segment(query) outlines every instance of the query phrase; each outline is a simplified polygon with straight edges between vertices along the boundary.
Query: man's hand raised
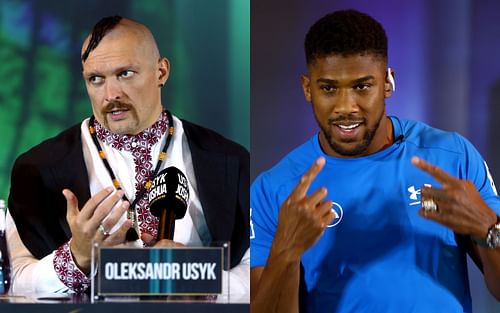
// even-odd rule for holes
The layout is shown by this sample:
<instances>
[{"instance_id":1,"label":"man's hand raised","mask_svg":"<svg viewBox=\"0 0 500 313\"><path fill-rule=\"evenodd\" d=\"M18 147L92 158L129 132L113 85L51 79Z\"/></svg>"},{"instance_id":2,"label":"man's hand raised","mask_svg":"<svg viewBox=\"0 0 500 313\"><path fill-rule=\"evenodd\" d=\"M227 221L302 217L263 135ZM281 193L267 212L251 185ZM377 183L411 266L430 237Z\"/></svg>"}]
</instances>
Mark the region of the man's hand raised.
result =
<instances>
[{"instance_id":1,"label":"man's hand raised","mask_svg":"<svg viewBox=\"0 0 500 313\"><path fill-rule=\"evenodd\" d=\"M423 209L419 210L420 215L426 218L437 222L448 227L457 233L485 238L488 228L496 222L496 214L484 201L474 185L471 181L463 180L453 177L438 167L416 157L412 157L412 164L431 175L442 184L441 188L423 186L421 194L423 200L432 200L436 205L437 211L426 211Z\"/></svg>"},{"instance_id":2,"label":"man's hand raised","mask_svg":"<svg viewBox=\"0 0 500 313\"><path fill-rule=\"evenodd\" d=\"M129 203L125 200L115 211L111 212L116 203L120 201L123 195L123 191L119 190L112 194L114 188L109 187L102 190L89 199L83 207L79 211L77 197L68 189L64 189L63 192L67 202L67 220L71 230L72 236L70 247L74 260L78 267L85 273L90 272L92 242L96 241L105 246L112 246L122 244L125 240L126 231L132 226L132 220L126 220L114 233L109 233L129 207Z\"/></svg>"},{"instance_id":3,"label":"man's hand raised","mask_svg":"<svg viewBox=\"0 0 500 313\"><path fill-rule=\"evenodd\" d=\"M322 187L316 190L309 196L306 195L313 181L324 166L326 161L323 157L319 157L313 164L305 174L301 178L299 182L289 196L281 206L279 216L278 225L273 245L273 252L280 254L285 253L290 260L296 260L321 237L327 225L332 222L336 215L331 211L332 201L323 201L327 195L327 189Z\"/></svg>"}]
</instances>

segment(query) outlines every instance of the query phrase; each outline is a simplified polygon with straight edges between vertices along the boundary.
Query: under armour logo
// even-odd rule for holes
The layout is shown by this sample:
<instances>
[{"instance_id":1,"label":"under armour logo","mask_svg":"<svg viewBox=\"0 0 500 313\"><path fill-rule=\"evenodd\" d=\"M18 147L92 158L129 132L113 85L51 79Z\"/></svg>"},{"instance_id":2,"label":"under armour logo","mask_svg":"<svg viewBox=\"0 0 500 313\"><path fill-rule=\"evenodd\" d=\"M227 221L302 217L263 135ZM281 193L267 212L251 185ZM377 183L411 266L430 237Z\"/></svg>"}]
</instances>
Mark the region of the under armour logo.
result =
<instances>
[{"instance_id":1,"label":"under armour logo","mask_svg":"<svg viewBox=\"0 0 500 313\"><path fill-rule=\"evenodd\" d=\"M415 186L412 185L407 189L410 194L409 198L412 200L418 200L418 195L422 194L421 193L421 189L415 189Z\"/></svg>"},{"instance_id":2,"label":"under armour logo","mask_svg":"<svg viewBox=\"0 0 500 313\"><path fill-rule=\"evenodd\" d=\"M411 206L420 204L420 201L418 195L422 194L421 193L421 189L416 189L415 186L412 185L407 189L410 194L409 198L411 199L409 200L415 200L411 202L408 204Z\"/></svg>"},{"instance_id":3,"label":"under armour logo","mask_svg":"<svg viewBox=\"0 0 500 313\"><path fill-rule=\"evenodd\" d=\"M415 186L411 185L413 186L408 187L407 191L410 193L409 200L415 200L409 203L410 206L417 205L421 203L419 195L421 195L421 189L416 189ZM427 187L431 188L432 186L429 184L424 184L425 187Z\"/></svg>"}]
</instances>

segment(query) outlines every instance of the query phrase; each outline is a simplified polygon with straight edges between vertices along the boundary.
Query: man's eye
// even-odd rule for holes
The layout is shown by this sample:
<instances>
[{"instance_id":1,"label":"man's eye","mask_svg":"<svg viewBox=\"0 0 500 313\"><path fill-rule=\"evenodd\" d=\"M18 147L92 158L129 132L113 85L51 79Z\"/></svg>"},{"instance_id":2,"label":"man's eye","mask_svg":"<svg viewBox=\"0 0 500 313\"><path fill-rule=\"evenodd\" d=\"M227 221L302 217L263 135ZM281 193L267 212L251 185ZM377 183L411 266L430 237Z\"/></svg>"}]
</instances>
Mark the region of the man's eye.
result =
<instances>
[{"instance_id":1,"label":"man's eye","mask_svg":"<svg viewBox=\"0 0 500 313\"><path fill-rule=\"evenodd\" d=\"M359 85L355 85L354 88L354 89L359 90L366 90L370 88L370 85L368 84L357 84Z\"/></svg>"},{"instance_id":2,"label":"man's eye","mask_svg":"<svg viewBox=\"0 0 500 313\"><path fill-rule=\"evenodd\" d=\"M98 76L92 76L88 78L88 81L92 84L96 85L102 83L104 79L102 77Z\"/></svg>"},{"instance_id":3,"label":"man's eye","mask_svg":"<svg viewBox=\"0 0 500 313\"><path fill-rule=\"evenodd\" d=\"M135 73L133 71L129 70L124 70L126 71L122 71L119 75L119 76L124 78L128 78L134 75Z\"/></svg>"},{"instance_id":4,"label":"man's eye","mask_svg":"<svg viewBox=\"0 0 500 313\"><path fill-rule=\"evenodd\" d=\"M326 92L330 93L335 91L336 89L336 88L330 85L323 85L325 86L321 86L321 89Z\"/></svg>"}]
</instances>

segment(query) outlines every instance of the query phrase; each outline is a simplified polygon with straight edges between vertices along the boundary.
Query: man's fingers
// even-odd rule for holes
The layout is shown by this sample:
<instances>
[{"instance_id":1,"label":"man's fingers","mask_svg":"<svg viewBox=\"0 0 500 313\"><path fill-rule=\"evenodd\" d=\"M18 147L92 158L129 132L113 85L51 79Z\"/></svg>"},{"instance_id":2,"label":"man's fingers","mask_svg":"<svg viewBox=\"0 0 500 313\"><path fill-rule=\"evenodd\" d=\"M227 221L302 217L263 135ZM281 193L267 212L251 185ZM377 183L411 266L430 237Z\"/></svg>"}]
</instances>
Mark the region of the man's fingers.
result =
<instances>
[{"instance_id":1,"label":"man's fingers","mask_svg":"<svg viewBox=\"0 0 500 313\"><path fill-rule=\"evenodd\" d=\"M298 201L299 200L306 196L306 194L312 182L325 165L326 161L322 156L316 160L308 170L301 178L291 195L292 200Z\"/></svg>"},{"instance_id":2,"label":"man's fingers","mask_svg":"<svg viewBox=\"0 0 500 313\"><path fill-rule=\"evenodd\" d=\"M440 168L425 161L415 156L411 159L412 164L433 176L434 178L443 184L455 185L459 180L456 178L450 175Z\"/></svg>"},{"instance_id":3,"label":"man's fingers","mask_svg":"<svg viewBox=\"0 0 500 313\"><path fill-rule=\"evenodd\" d=\"M306 201L306 206L312 208L314 208L326 197L327 193L328 193L326 188L322 187L321 187L312 194L309 197Z\"/></svg>"},{"instance_id":4,"label":"man's fingers","mask_svg":"<svg viewBox=\"0 0 500 313\"><path fill-rule=\"evenodd\" d=\"M150 234L146 233L142 233L141 235L141 239L147 247L148 246L153 246L156 242L156 238L154 237Z\"/></svg>"},{"instance_id":5,"label":"man's fingers","mask_svg":"<svg viewBox=\"0 0 500 313\"><path fill-rule=\"evenodd\" d=\"M339 217L336 212L333 209L332 211L333 201L329 200L322 203L317 207L318 213L320 214L323 226L324 227L332 223L333 220Z\"/></svg>"},{"instance_id":6,"label":"man's fingers","mask_svg":"<svg viewBox=\"0 0 500 313\"><path fill-rule=\"evenodd\" d=\"M78 201L76 197L71 190L65 188L62 192L67 202L67 219L71 219L78 215L79 210L78 209Z\"/></svg>"},{"instance_id":7,"label":"man's fingers","mask_svg":"<svg viewBox=\"0 0 500 313\"><path fill-rule=\"evenodd\" d=\"M97 228L100 223L106 218L112 209L118 201L121 201L123 194L123 190L118 190L118 191L105 199L101 202L99 204L94 210L93 214L89 221L93 227Z\"/></svg>"},{"instance_id":8,"label":"man's fingers","mask_svg":"<svg viewBox=\"0 0 500 313\"><path fill-rule=\"evenodd\" d=\"M132 220L127 219L120 227L117 231L111 234L107 237L104 240L106 246L112 246L124 243L125 241L127 231L129 230L132 225Z\"/></svg>"},{"instance_id":9,"label":"man's fingers","mask_svg":"<svg viewBox=\"0 0 500 313\"><path fill-rule=\"evenodd\" d=\"M160 247L184 247L185 245L175 241L167 239L162 239L158 241L151 235L146 233L141 234L141 239L145 244L146 246L151 247L149 246Z\"/></svg>"},{"instance_id":10,"label":"man's fingers","mask_svg":"<svg viewBox=\"0 0 500 313\"><path fill-rule=\"evenodd\" d=\"M153 246L158 247L183 247L186 245L181 244L181 243L166 239L163 239L159 241Z\"/></svg>"},{"instance_id":11,"label":"man's fingers","mask_svg":"<svg viewBox=\"0 0 500 313\"><path fill-rule=\"evenodd\" d=\"M421 193L422 199L432 199L435 201L450 201L450 197L446 191L442 189L424 186L422 189Z\"/></svg>"},{"instance_id":12,"label":"man's fingers","mask_svg":"<svg viewBox=\"0 0 500 313\"><path fill-rule=\"evenodd\" d=\"M82 218L86 220L91 218L98 205L111 194L114 189L113 187L107 187L99 192L89 199L80 212L82 216Z\"/></svg>"},{"instance_id":13,"label":"man's fingers","mask_svg":"<svg viewBox=\"0 0 500 313\"><path fill-rule=\"evenodd\" d=\"M105 218L101 223L105 229L109 231L109 230L113 228L127 210L128 209L130 205L128 201L123 201L121 205Z\"/></svg>"},{"instance_id":14,"label":"man's fingers","mask_svg":"<svg viewBox=\"0 0 500 313\"><path fill-rule=\"evenodd\" d=\"M329 216L331 213L334 217L338 217L334 210L332 210L333 202L334 201L329 200L324 202L317 206L318 214L323 217Z\"/></svg>"}]
</instances>

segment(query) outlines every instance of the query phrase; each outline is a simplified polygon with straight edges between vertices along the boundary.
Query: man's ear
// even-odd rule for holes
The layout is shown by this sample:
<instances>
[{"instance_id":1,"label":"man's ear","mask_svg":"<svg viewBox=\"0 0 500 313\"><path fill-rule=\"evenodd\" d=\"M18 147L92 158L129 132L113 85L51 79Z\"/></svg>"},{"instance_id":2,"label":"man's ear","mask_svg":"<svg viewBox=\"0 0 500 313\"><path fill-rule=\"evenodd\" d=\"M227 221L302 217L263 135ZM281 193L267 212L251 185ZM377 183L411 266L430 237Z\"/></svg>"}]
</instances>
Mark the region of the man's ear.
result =
<instances>
[{"instance_id":1,"label":"man's ear","mask_svg":"<svg viewBox=\"0 0 500 313\"><path fill-rule=\"evenodd\" d=\"M307 75L303 74L301 76L301 82L304 94L306 101L311 102L310 79Z\"/></svg>"},{"instance_id":2,"label":"man's ear","mask_svg":"<svg viewBox=\"0 0 500 313\"><path fill-rule=\"evenodd\" d=\"M158 76L158 86L162 88L168 79L170 70L170 64L168 59L166 58L161 58L159 59Z\"/></svg>"},{"instance_id":3,"label":"man's ear","mask_svg":"<svg viewBox=\"0 0 500 313\"><path fill-rule=\"evenodd\" d=\"M395 71L390 68L388 68L386 74L385 84L384 88L384 92L385 98L386 98L390 97L395 90L395 79L394 81Z\"/></svg>"}]
</instances>

